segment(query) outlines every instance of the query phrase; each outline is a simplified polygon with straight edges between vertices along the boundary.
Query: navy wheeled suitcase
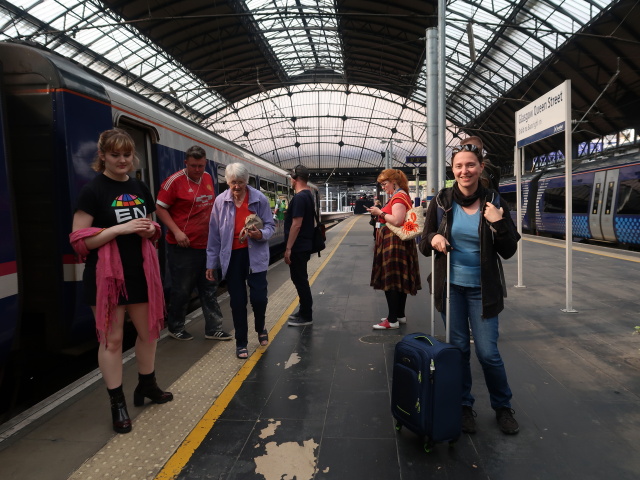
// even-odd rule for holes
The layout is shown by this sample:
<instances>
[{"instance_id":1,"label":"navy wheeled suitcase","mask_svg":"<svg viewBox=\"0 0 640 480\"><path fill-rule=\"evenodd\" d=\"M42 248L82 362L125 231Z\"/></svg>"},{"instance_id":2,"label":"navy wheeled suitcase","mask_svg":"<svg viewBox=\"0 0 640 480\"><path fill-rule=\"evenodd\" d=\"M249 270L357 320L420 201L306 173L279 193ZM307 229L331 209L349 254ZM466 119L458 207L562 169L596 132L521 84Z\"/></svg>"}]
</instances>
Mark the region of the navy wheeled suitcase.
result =
<instances>
[{"instance_id":1,"label":"navy wheeled suitcase","mask_svg":"<svg viewBox=\"0 0 640 480\"><path fill-rule=\"evenodd\" d=\"M414 333L405 336L395 347L392 384L391 407L392 413L397 422L396 429L400 430L404 426L425 439L424 448L428 453L435 442L455 442L461 434L462 354L459 349L423 333Z\"/></svg>"}]
</instances>

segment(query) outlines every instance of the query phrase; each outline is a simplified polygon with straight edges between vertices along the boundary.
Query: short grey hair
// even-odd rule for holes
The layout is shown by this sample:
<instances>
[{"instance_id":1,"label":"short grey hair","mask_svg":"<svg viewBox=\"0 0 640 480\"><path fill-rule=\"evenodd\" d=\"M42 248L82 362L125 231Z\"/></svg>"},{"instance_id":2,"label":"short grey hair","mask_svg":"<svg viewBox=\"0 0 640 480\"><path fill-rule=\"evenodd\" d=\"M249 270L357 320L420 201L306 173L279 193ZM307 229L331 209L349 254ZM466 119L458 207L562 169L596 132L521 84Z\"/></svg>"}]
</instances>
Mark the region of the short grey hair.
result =
<instances>
[{"instance_id":1,"label":"short grey hair","mask_svg":"<svg viewBox=\"0 0 640 480\"><path fill-rule=\"evenodd\" d=\"M233 179L237 180L241 180L248 184L249 174L248 170L244 164L240 163L232 163L226 167L225 172L225 179L227 183L230 183Z\"/></svg>"},{"instance_id":2,"label":"short grey hair","mask_svg":"<svg viewBox=\"0 0 640 480\"><path fill-rule=\"evenodd\" d=\"M206 159L206 154L204 149L198 145L195 145L191 147L186 151L185 157L187 160L190 156L191 157L197 160L204 158Z\"/></svg>"}]
</instances>

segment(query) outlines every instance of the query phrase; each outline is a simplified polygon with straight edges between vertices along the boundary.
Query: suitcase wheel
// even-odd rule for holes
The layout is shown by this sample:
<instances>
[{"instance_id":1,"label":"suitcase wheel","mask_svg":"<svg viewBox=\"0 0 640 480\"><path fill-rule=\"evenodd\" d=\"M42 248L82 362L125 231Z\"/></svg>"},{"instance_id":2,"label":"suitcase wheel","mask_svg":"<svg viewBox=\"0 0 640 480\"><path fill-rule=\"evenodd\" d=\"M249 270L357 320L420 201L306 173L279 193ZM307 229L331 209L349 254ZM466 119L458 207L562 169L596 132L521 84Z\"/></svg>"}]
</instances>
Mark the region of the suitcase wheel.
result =
<instances>
[{"instance_id":1,"label":"suitcase wheel","mask_svg":"<svg viewBox=\"0 0 640 480\"><path fill-rule=\"evenodd\" d=\"M401 431L403 425L399 422L397 422L395 426L396 431Z\"/></svg>"}]
</instances>

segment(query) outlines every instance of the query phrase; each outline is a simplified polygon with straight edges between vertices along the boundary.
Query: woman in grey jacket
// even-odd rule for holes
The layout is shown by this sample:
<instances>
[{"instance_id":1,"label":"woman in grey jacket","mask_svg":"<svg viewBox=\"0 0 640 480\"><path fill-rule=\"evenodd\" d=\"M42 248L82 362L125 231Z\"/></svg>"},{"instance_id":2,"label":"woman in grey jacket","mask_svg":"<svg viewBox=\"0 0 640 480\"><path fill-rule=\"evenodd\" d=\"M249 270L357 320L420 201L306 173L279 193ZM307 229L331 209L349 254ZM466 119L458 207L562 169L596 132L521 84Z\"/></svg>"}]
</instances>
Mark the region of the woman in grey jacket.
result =
<instances>
[{"instance_id":1,"label":"woman in grey jacket","mask_svg":"<svg viewBox=\"0 0 640 480\"><path fill-rule=\"evenodd\" d=\"M470 346L470 330L473 335L476 354L483 368L485 380L500 429L507 434L516 434L519 429L511 408L512 394L508 383L504 365L497 347L498 333L498 315L503 309L506 290L500 257L507 259L515 254L519 237L509 213L506 203L501 200L497 192L482 185L480 179L484 166L481 148L471 143L455 148L452 157L452 169L456 182L453 187L441 190L429 206L424 231L419 247L423 254L429 256L435 251L435 278L429 277L437 310L445 316L446 256L451 254L450 341L463 352L463 375L462 424L464 433L475 433L474 398L471 393Z\"/></svg>"},{"instance_id":2,"label":"woman in grey jacket","mask_svg":"<svg viewBox=\"0 0 640 480\"><path fill-rule=\"evenodd\" d=\"M267 295L267 271L269 263L269 239L276 229L268 199L259 191L248 185L249 173L242 163L232 163L225 168L225 179L230 188L216 198L210 217L207 251L207 264L206 277L212 282L215 278L215 270L222 268L222 276L226 279L235 330L236 348L236 356L241 359L248 359L248 332L246 287L249 286L251 304L253 309L255 327L261 346L268 345L268 333L265 327L265 317L268 300ZM255 226L255 217L250 217L252 226L244 227L248 217L254 213L263 224L259 227Z\"/></svg>"}]
</instances>

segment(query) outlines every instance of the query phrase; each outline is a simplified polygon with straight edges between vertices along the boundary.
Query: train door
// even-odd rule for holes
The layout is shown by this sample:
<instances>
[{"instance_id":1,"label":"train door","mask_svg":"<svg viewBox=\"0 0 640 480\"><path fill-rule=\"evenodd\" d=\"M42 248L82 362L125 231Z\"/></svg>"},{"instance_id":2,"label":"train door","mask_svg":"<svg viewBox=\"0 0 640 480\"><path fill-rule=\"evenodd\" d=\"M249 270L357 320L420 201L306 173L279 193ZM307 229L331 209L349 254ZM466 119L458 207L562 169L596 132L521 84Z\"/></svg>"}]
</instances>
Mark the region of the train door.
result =
<instances>
[{"instance_id":1,"label":"train door","mask_svg":"<svg viewBox=\"0 0 640 480\"><path fill-rule=\"evenodd\" d=\"M139 165L135 172L135 178L144 182L149 188L151 192L156 192L156 186L154 181L152 155L151 157L153 139L157 139L157 135L147 127L124 119L120 119L118 127L126 131L130 134L135 144L136 154L139 160Z\"/></svg>"},{"instance_id":2,"label":"train door","mask_svg":"<svg viewBox=\"0 0 640 480\"><path fill-rule=\"evenodd\" d=\"M596 240L616 241L613 222L614 209L617 196L619 169L615 169L596 172L594 179L593 191L591 199L591 206L589 214L589 220L592 237Z\"/></svg>"}]
</instances>

